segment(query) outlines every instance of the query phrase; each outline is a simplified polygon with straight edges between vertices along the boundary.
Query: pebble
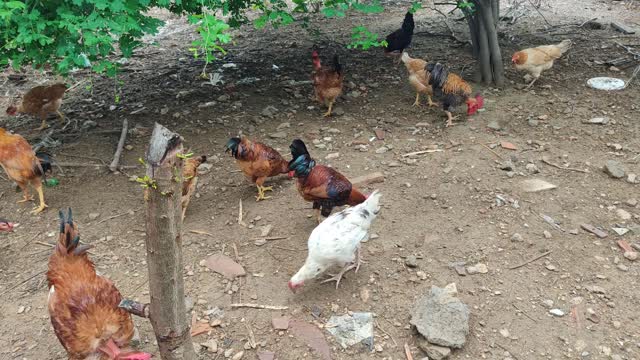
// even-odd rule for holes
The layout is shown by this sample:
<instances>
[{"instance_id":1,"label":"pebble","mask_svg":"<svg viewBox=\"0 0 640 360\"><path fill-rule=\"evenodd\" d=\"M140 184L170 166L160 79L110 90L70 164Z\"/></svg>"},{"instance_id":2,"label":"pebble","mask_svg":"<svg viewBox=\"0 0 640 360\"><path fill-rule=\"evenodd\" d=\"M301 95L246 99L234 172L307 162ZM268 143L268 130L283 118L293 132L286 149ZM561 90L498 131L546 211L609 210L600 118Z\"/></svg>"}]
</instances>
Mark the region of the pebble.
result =
<instances>
[{"instance_id":1,"label":"pebble","mask_svg":"<svg viewBox=\"0 0 640 360\"><path fill-rule=\"evenodd\" d=\"M546 239L550 239L552 236L552 235L549 231L545 230L544 232L543 230L543 234Z\"/></svg>"},{"instance_id":2,"label":"pebble","mask_svg":"<svg viewBox=\"0 0 640 360\"><path fill-rule=\"evenodd\" d=\"M287 133L285 132L277 132L269 135L270 138L277 139L285 138L287 137Z\"/></svg>"},{"instance_id":3,"label":"pebble","mask_svg":"<svg viewBox=\"0 0 640 360\"><path fill-rule=\"evenodd\" d=\"M417 259L416 256L412 255L409 255L405 260L405 265L411 268L414 268L418 267Z\"/></svg>"},{"instance_id":4,"label":"pebble","mask_svg":"<svg viewBox=\"0 0 640 360\"><path fill-rule=\"evenodd\" d=\"M609 123L610 119L607 117L597 117L587 120L583 121L583 123L592 124L605 125Z\"/></svg>"},{"instance_id":5,"label":"pebble","mask_svg":"<svg viewBox=\"0 0 640 360\"><path fill-rule=\"evenodd\" d=\"M491 120L487 125L487 127L493 130L498 131L502 129L502 127L497 120Z\"/></svg>"},{"instance_id":6,"label":"pebble","mask_svg":"<svg viewBox=\"0 0 640 360\"><path fill-rule=\"evenodd\" d=\"M532 163L528 163L525 167L526 170L531 174L535 174L539 173L539 170L537 166L536 165Z\"/></svg>"},{"instance_id":7,"label":"pebble","mask_svg":"<svg viewBox=\"0 0 640 360\"><path fill-rule=\"evenodd\" d=\"M622 264L618 264L617 267L620 271L627 272L629 269L626 265Z\"/></svg>"},{"instance_id":8,"label":"pebble","mask_svg":"<svg viewBox=\"0 0 640 360\"><path fill-rule=\"evenodd\" d=\"M627 178L627 182L633 184L637 183L637 175L633 173L630 173Z\"/></svg>"},{"instance_id":9,"label":"pebble","mask_svg":"<svg viewBox=\"0 0 640 360\"><path fill-rule=\"evenodd\" d=\"M638 252L632 251L627 251L625 252L624 252L623 256L627 259L631 261L636 261L638 258Z\"/></svg>"},{"instance_id":10,"label":"pebble","mask_svg":"<svg viewBox=\"0 0 640 360\"><path fill-rule=\"evenodd\" d=\"M468 266L466 269L467 273L471 275L476 274L483 274L488 273L488 269L487 265L482 263L479 263L473 266Z\"/></svg>"},{"instance_id":11,"label":"pebble","mask_svg":"<svg viewBox=\"0 0 640 360\"><path fill-rule=\"evenodd\" d=\"M237 353L232 357L232 360L238 360L242 358L244 354L244 351L241 351Z\"/></svg>"},{"instance_id":12,"label":"pebble","mask_svg":"<svg viewBox=\"0 0 640 360\"><path fill-rule=\"evenodd\" d=\"M17 312L17 314L21 314L24 313L25 309L25 306L19 306Z\"/></svg>"},{"instance_id":13,"label":"pebble","mask_svg":"<svg viewBox=\"0 0 640 360\"><path fill-rule=\"evenodd\" d=\"M618 178L616 179L622 178L626 175L624 169L620 163L616 161L612 160L607 160L605 164L603 169L607 174L613 178Z\"/></svg>"},{"instance_id":14,"label":"pebble","mask_svg":"<svg viewBox=\"0 0 640 360\"><path fill-rule=\"evenodd\" d=\"M636 207L638 203L639 202L635 199L629 199L625 201L625 204L631 207Z\"/></svg>"},{"instance_id":15,"label":"pebble","mask_svg":"<svg viewBox=\"0 0 640 360\"><path fill-rule=\"evenodd\" d=\"M211 339L204 343L200 343L202 344L200 345L208 349L206 350L212 353L217 353L218 349L218 345L216 340L215 339Z\"/></svg>"},{"instance_id":16,"label":"pebble","mask_svg":"<svg viewBox=\"0 0 640 360\"><path fill-rule=\"evenodd\" d=\"M233 349L229 348L231 349L227 349L224 353L224 357L227 358L231 357L231 356L233 353Z\"/></svg>"},{"instance_id":17,"label":"pebble","mask_svg":"<svg viewBox=\"0 0 640 360\"><path fill-rule=\"evenodd\" d=\"M549 313L557 317L561 317L565 315L564 311L556 308L554 309L549 310Z\"/></svg>"},{"instance_id":18,"label":"pebble","mask_svg":"<svg viewBox=\"0 0 640 360\"><path fill-rule=\"evenodd\" d=\"M417 271L416 274L416 276L422 280L426 280L427 276L427 274L425 272L421 271Z\"/></svg>"},{"instance_id":19,"label":"pebble","mask_svg":"<svg viewBox=\"0 0 640 360\"><path fill-rule=\"evenodd\" d=\"M337 151L336 153L331 153L329 154L324 158L328 160L338 158L340 154Z\"/></svg>"},{"instance_id":20,"label":"pebble","mask_svg":"<svg viewBox=\"0 0 640 360\"><path fill-rule=\"evenodd\" d=\"M542 301L542 305L547 308L552 308L554 304L553 300L547 299Z\"/></svg>"},{"instance_id":21,"label":"pebble","mask_svg":"<svg viewBox=\"0 0 640 360\"><path fill-rule=\"evenodd\" d=\"M616 212L617 216L622 220L629 220L633 217L632 216L630 213L623 209L617 209Z\"/></svg>"},{"instance_id":22,"label":"pebble","mask_svg":"<svg viewBox=\"0 0 640 360\"><path fill-rule=\"evenodd\" d=\"M524 240L521 234L517 233L514 233L511 237L511 241L514 242L523 242Z\"/></svg>"},{"instance_id":23,"label":"pebble","mask_svg":"<svg viewBox=\"0 0 640 360\"><path fill-rule=\"evenodd\" d=\"M510 337L510 333L508 329L502 329L501 328L500 333L503 337L508 338Z\"/></svg>"},{"instance_id":24,"label":"pebble","mask_svg":"<svg viewBox=\"0 0 640 360\"><path fill-rule=\"evenodd\" d=\"M96 220L100 215L100 213L89 213L89 219L92 220Z\"/></svg>"}]
</instances>

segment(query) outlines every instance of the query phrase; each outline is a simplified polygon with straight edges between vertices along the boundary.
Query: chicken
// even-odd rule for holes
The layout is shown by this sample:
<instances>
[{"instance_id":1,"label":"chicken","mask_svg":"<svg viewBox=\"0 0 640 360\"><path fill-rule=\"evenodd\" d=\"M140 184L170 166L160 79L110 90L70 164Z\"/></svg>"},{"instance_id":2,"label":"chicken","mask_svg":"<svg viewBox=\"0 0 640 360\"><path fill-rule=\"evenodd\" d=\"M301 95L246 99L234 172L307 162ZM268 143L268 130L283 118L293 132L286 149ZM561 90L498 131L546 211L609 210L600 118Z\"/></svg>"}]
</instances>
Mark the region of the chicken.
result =
<instances>
[{"instance_id":1,"label":"chicken","mask_svg":"<svg viewBox=\"0 0 640 360\"><path fill-rule=\"evenodd\" d=\"M121 300L121 294L111 281L96 274L94 265L88 257L87 252L91 246L81 245L77 225L73 222L71 209L69 209L67 217L60 211L60 234L54 253L50 256L47 275L49 289L48 308L54 331L60 342L67 352L70 360L90 359L97 360L147 360L151 358L150 354L132 351L127 347L135 331L130 313L118 307Z\"/></svg>"},{"instance_id":2,"label":"chicken","mask_svg":"<svg viewBox=\"0 0 640 360\"><path fill-rule=\"evenodd\" d=\"M315 49L312 53L313 69L312 76L312 80L314 87L316 100L329 107L324 116L326 117L331 116L334 102L342 93L344 73L337 54L333 58L333 65L330 67L321 65L321 61L318 53Z\"/></svg>"},{"instance_id":3,"label":"chicken","mask_svg":"<svg viewBox=\"0 0 640 360\"><path fill-rule=\"evenodd\" d=\"M42 181L42 177L45 175L44 168L50 169L51 165L48 162L38 158L27 141L20 135L8 133L5 129L0 128L0 164L3 168L11 180L15 181L23 192L23 200L18 201L18 203L34 200L29 196L28 185L30 185L38 192L40 204L31 212L35 214L42 212L47 206L44 200Z\"/></svg>"},{"instance_id":4,"label":"chicken","mask_svg":"<svg viewBox=\"0 0 640 360\"><path fill-rule=\"evenodd\" d=\"M401 28L388 35L385 40L387 44L384 48L384 51L386 55L398 56L400 54L407 48L409 47L411 43L415 25L414 22L413 15L411 12L407 12L402 23Z\"/></svg>"},{"instance_id":5,"label":"chicken","mask_svg":"<svg viewBox=\"0 0 640 360\"><path fill-rule=\"evenodd\" d=\"M12 232L14 227L15 223L14 223L2 218L0 218L0 232Z\"/></svg>"},{"instance_id":6,"label":"chicken","mask_svg":"<svg viewBox=\"0 0 640 360\"><path fill-rule=\"evenodd\" d=\"M379 204L381 195L378 191L374 191L363 203L346 209L329 217L315 228L308 239L308 255L304 264L288 283L288 287L295 293L296 289L304 285L305 281L315 278L333 266L339 266L343 267L340 273L322 282L336 281L336 290L342 277L347 271L355 268L356 273L362 261L360 253L360 243L367 238L369 229L373 221L378 215L380 208Z\"/></svg>"},{"instance_id":7,"label":"chicken","mask_svg":"<svg viewBox=\"0 0 640 360\"><path fill-rule=\"evenodd\" d=\"M449 72L445 66L439 63L431 63L426 66L428 74L429 84L432 86L435 97L438 98L447 116L447 120L446 127L453 126L452 122L454 118L450 110L464 102L467 106L467 115L471 116L484 106L484 99L480 94L476 94L475 97L471 97L472 87L459 76Z\"/></svg>"},{"instance_id":8,"label":"chicken","mask_svg":"<svg viewBox=\"0 0 640 360\"><path fill-rule=\"evenodd\" d=\"M60 118L61 122L64 121L64 116L59 110L62 103L62 99L67 88L65 84L59 83L48 86L37 86L28 91L23 97L21 103L16 106L12 105L6 109L6 113L13 116L19 113L23 113L41 117L42 124L38 130L44 129L48 127L46 120L49 113L57 113Z\"/></svg>"},{"instance_id":9,"label":"chicken","mask_svg":"<svg viewBox=\"0 0 640 360\"><path fill-rule=\"evenodd\" d=\"M401 60L405 65L409 74L409 81L416 91L416 98L413 106L420 106L420 93L426 94L429 106L437 106L437 104L432 101L433 91L432 87L429 83L430 77L430 73L425 70L427 62L421 59L411 58L407 52L403 52L402 55Z\"/></svg>"},{"instance_id":10,"label":"chicken","mask_svg":"<svg viewBox=\"0 0 640 360\"><path fill-rule=\"evenodd\" d=\"M357 205L365 201L366 197L361 192L354 188L349 180L343 175L332 168L317 164L310 156L303 141L296 138L290 146L292 159L289 163L289 176L298 178L297 185L298 191L306 201L313 202L313 208L316 212L316 218L319 224L322 220L321 216L326 217L330 215L333 208L347 204L353 206Z\"/></svg>"},{"instance_id":11,"label":"chicken","mask_svg":"<svg viewBox=\"0 0 640 360\"><path fill-rule=\"evenodd\" d=\"M540 76L542 71L549 69L553 66L555 60L559 59L566 51L568 51L572 44L572 40L565 40L555 45L541 46L522 50L513 54L512 58L512 62L515 68L520 71L527 71L534 79L529 83L525 89L530 88Z\"/></svg>"},{"instance_id":12,"label":"chicken","mask_svg":"<svg viewBox=\"0 0 640 360\"><path fill-rule=\"evenodd\" d=\"M225 152L230 151L245 176L252 182L256 184L258 191L256 201L258 201L270 198L265 195L265 191L272 191L272 187L267 187L263 186L266 178L288 173L288 162L274 149L269 146L259 142L252 142L245 137L241 138L235 137L230 139L226 145Z\"/></svg>"},{"instance_id":13,"label":"chicken","mask_svg":"<svg viewBox=\"0 0 640 360\"><path fill-rule=\"evenodd\" d=\"M196 188L197 183L198 179L198 168L202 163L206 162L206 156L202 156L198 157L192 157L188 158L184 161L183 168L183 183L181 203L182 209L182 219L184 220L187 208L189 204L191 198Z\"/></svg>"}]
</instances>

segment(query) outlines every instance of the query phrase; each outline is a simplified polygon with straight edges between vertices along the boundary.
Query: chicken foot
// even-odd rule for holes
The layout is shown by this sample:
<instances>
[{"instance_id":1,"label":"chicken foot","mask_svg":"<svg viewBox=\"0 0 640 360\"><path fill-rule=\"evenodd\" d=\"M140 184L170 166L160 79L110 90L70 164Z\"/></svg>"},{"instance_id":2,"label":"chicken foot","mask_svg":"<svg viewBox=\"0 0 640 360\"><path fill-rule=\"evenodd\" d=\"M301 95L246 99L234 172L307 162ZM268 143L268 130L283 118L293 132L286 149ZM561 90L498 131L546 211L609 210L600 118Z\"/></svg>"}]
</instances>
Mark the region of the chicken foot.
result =
<instances>
[{"instance_id":1,"label":"chicken foot","mask_svg":"<svg viewBox=\"0 0 640 360\"><path fill-rule=\"evenodd\" d=\"M336 100L332 100L331 102L330 100L328 107L328 111L322 115L325 117L330 117L332 115L332 111L333 105L335 101Z\"/></svg>"},{"instance_id":2,"label":"chicken foot","mask_svg":"<svg viewBox=\"0 0 640 360\"><path fill-rule=\"evenodd\" d=\"M527 85L524 89L524 90L528 90L537 80L540 77L534 77L534 78L529 85Z\"/></svg>"},{"instance_id":3,"label":"chicken foot","mask_svg":"<svg viewBox=\"0 0 640 360\"><path fill-rule=\"evenodd\" d=\"M39 201L39 206L35 208L31 211L31 214L38 214L45 210L44 209L48 207L44 200L44 196L43 191L41 183L40 186L36 187L37 193L38 191Z\"/></svg>"},{"instance_id":4,"label":"chicken foot","mask_svg":"<svg viewBox=\"0 0 640 360\"><path fill-rule=\"evenodd\" d=\"M452 116L452 113L448 111L445 111L445 112L447 115L447 121L445 125L445 127L449 127L454 125L452 121L460 116Z\"/></svg>"},{"instance_id":5,"label":"chicken foot","mask_svg":"<svg viewBox=\"0 0 640 360\"><path fill-rule=\"evenodd\" d=\"M428 106L431 107L435 107L439 105L433 101L431 95L427 94L426 93L428 100ZM418 91L416 94L416 99L413 105L414 106L420 107L421 105L419 100L420 98L420 94Z\"/></svg>"},{"instance_id":6,"label":"chicken foot","mask_svg":"<svg viewBox=\"0 0 640 360\"><path fill-rule=\"evenodd\" d=\"M420 93L418 92L416 92L416 98L414 104L413 102L413 106L421 107L420 102Z\"/></svg>"},{"instance_id":7,"label":"chicken foot","mask_svg":"<svg viewBox=\"0 0 640 360\"><path fill-rule=\"evenodd\" d=\"M336 289L338 289L341 280L344 274L350 270L355 269L355 273L357 273L359 269L361 264L366 263L366 262L362 260L361 251L360 245L358 246L356 252L356 256L355 261L347 265L336 275L329 274L331 275L331 277L322 281L321 283L324 283L332 281L336 281Z\"/></svg>"},{"instance_id":8,"label":"chicken foot","mask_svg":"<svg viewBox=\"0 0 640 360\"><path fill-rule=\"evenodd\" d=\"M256 185L258 190L258 196L256 196L256 201L264 200L267 199L272 198L269 196L265 196L265 191L272 191L272 187L265 187L261 185Z\"/></svg>"},{"instance_id":9,"label":"chicken foot","mask_svg":"<svg viewBox=\"0 0 640 360\"><path fill-rule=\"evenodd\" d=\"M23 199L21 200L19 200L15 203L23 203L35 200L33 196L29 196L29 190L27 187L20 184L18 184L19 187L23 193Z\"/></svg>"},{"instance_id":10,"label":"chicken foot","mask_svg":"<svg viewBox=\"0 0 640 360\"><path fill-rule=\"evenodd\" d=\"M61 124L64 123L65 117L63 113L61 111L57 110L56 112L60 119L60 122Z\"/></svg>"}]
</instances>

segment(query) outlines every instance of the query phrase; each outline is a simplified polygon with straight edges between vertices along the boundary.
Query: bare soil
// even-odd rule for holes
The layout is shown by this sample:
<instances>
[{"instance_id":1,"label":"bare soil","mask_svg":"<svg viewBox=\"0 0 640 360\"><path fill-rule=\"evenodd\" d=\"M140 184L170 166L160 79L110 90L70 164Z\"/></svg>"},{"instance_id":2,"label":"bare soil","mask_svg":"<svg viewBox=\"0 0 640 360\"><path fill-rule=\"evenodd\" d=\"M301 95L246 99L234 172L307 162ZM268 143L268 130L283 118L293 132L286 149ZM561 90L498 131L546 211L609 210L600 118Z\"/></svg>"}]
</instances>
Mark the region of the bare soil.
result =
<instances>
[{"instance_id":1,"label":"bare soil","mask_svg":"<svg viewBox=\"0 0 640 360\"><path fill-rule=\"evenodd\" d=\"M55 122L48 144L58 162L65 164L109 163L117 143L123 117L139 129L128 137L122 164L135 166L143 153L155 120L180 133L194 153L207 155L213 168L201 176L198 191L186 215L184 239L186 289L198 320L213 306L224 309L223 326L193 339L197 344L215 338L221 350L242 351L252 329L259 348L245 351L244 358L256 358L257 350L273 350L279 359L321 358L292 333L273 330L271 316L290 315L295 319L322 324L332 315L365 310L376 313L375 350L357 346L344 350L324 331L335 359L405 359L403 344L408 342L416 359L423 358L409 316L414 301L431 287L457 283L459 296L471 308L471 332L464 348L453 353L452 359L609 359L640 359L640 323L638 317L640 266L624 258L616 240L640 244L639 185L607 176L601 169L607 160L619 161L627 173L640 174L640 83L613 94L587 88L585 80L597 76L630 77L633 66L616 71L600 62L629 55L616 42L640 47L638 35L624 36L612 29L593 30L577 26L592 18L621 22L640 30L639 4L635 1L556 1L539 9L554 28L545 32L545 21L535 10L503 30L503 55L507 62L514 50L573 38L575 46L527 92L520 90L523 76L507 66L508 85L501 90L474 84L487 98L486 111L468 120L460 108L456 127L445 128L442 110L410 107L414 99L404 68L383 57L379 49L363 52L343 48L349 41L351 24L365 23L382 35L398 28L408 3L389 4L386 15L352 16L340 20L312 19L312 25L324 31L316 38L298 27L260 30L245 28L236 31L228 55L206 70L221 73L224 84L214 86L198 78L204 64L189 53L189 42L197 36L184 20L159 13L169 24L126 64L115 86L113 80L78 72L68 82L86 81L69 93L62 108L70 122L64 130ZM105 167L63 167L54 171L61 185L46 189L48 211L32 217L9 181L0 183L0 216L21 223L14 233L0 235L0 319L0 359L65 359L65 353L54 335L47 311L46 263L57 234L58 210L72 206L84 241L96 245L91 254L99 272L113 279L125 297L148 301L142 188L130 178L143 173L142 167L111 175ZM353 178L382 170L386 180L363 190L381 189L384 207L372 230L379 236L363 245L366 263L357 274L349 273L337 291L331 284L308 283L299 294L288 292L286 281L305 262L307 237L314 228L311 206L296 193L294 182L283 177L270 180L272 199L255 203L255 187L248 183L222 148L228 138L241 133L273 145L287 157L289 141L299 136L309 143L313 157ZM468 47L452 40L438 13L421 10L410 54L444 62L471 79L473 64ZM311 97L309 50L314 43L320 45L324 58L337 51L345 65L348 86L337 105L343 115L325 119ZM200 265L202 260L221 251L244 266L248 275L231 282ZM36 118L4 118L5 126L27 137L34 144L42 139ZM51 78L46 74L26 74L23 82L4 76L3 94L12 95ZM156 352L153 332L149 323L136 318L144 351ZM535 177L557 185L556 189L534 193L523 192L521 182ZM489 273L459 276L452 265L486 263ZM229 308L236 301L289 306L283 311ZM263 225L274 225L270 236L287 236L260 246L253 244ZM610 235L602 240L579 228L584 222L605 229ZM607 126L582 123L594 116L611 118ZM411 157L402 154L436 147L444 151ZM466 36L465 23L449 21L458 37ZM550 316L545 299L567 315L561 317ZM550 254L515 270L510 268L550 250ZM237 224L239 200L243 202L245 227ZM619 237L611 227L634 228L634 232ZM416 255L418 268L406 267L405 257ZM268 105L277 109L273 118L260 115ZM375 128L384 130L385 140L372 140ZM202 359L223 358L202 348ZM551 227L540 215L552 217L561 227ZM510 141L517 151L494 145ZM513 171L499 169L510 159ZM497 122L502 130L489 129L490 122ZM326 161L327 154L338 152L339 157ZM544 164L543 157L562 168ZM283 131L285 138L269 137ZM315 138L325 149L312 145ZM89 213L101 214L91 221Z\"/></svg>"}]
</instances>

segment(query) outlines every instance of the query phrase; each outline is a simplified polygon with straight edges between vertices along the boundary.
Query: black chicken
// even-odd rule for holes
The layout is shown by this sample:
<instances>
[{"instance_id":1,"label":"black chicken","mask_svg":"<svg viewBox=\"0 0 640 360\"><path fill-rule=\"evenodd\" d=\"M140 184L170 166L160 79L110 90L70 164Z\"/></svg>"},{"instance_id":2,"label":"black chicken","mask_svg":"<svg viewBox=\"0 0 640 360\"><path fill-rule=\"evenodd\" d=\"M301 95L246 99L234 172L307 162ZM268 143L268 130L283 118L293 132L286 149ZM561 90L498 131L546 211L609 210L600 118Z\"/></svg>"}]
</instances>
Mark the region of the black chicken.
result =
<instances>
[{"instance_id":1,"label":"black chicken","mask_svg":"<svg viewBox=\"0 0 640 360\"><path fill-rule=\"evenodd\" d=\"M408 48L411 43L415 25L414 22L413 15L411 12L407 12L404 18L401 28L388 35L386 38L387 45L383 48L386 55L391 55L396 57L400 56L405 49Z\"/></svg>"}]
</instances>

